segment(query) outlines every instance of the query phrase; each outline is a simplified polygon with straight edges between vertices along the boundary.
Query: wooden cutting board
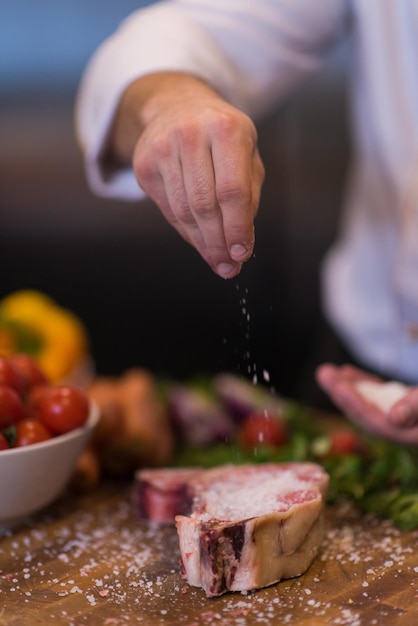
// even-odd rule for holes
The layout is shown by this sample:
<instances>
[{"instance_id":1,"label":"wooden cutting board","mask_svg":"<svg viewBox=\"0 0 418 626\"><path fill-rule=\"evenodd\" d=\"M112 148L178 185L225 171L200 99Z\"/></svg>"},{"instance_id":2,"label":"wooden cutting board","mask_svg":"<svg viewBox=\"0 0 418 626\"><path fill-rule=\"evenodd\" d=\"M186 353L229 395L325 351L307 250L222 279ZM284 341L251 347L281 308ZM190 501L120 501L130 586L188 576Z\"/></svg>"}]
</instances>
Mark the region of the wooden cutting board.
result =
<instances>
[{"instance_id":1,"label":"wooden cutting board","mask_svg":"<svg viewBox=\"0 0 418 626\"><path fill-rule=\"evenodd\" d=\"M33 518L24 526L13 531L0 530L0 625L15 626L63 626L116 626L141 624L147 626L274 626L281 624L308 626L340 625L361 626L401 625L412 626L418 623L418 532L402 533L389 523L362 516L346 505L326 509L326 534L319 555L309 570L301 577L281 582L269 588L245 594L233 593L209 600L201 590L189 587L179 576L177 536L173 528L156 529L135 519L130 505L130 485L103 485L93 495L81 497L66 496L42 514Z\"/></svg>"}]
</instances>

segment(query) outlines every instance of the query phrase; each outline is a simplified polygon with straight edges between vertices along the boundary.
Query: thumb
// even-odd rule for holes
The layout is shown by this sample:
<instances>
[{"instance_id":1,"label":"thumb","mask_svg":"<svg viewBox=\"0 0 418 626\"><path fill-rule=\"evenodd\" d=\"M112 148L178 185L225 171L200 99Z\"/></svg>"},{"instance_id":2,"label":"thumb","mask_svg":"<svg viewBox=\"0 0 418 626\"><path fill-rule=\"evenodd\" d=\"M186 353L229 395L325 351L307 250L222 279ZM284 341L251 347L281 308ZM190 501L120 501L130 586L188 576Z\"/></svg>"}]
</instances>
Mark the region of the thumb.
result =
<instances>
[{"instance_id":1,"label":"thumb","mask_svg":"<svg viewBox=\"0 0 418 626\"><path fill-rule=\"evenodd\" d=\"M407 429L414 427L418 425L418 388L414 387L392 406L388 413L388 419L394 426Z\"/></svg>"}]
</instances>

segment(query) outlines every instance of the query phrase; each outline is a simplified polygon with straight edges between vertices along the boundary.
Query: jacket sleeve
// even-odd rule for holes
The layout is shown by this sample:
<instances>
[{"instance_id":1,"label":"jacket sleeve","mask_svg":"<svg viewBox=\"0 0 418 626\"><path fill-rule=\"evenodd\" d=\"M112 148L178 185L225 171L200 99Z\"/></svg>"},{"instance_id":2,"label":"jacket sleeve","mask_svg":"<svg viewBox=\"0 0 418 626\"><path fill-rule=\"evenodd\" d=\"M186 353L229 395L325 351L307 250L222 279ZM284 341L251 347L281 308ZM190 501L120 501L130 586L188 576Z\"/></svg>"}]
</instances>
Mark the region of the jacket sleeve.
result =
<instances>
[{"instance_id":1,"label":"jacket sleeve","mask_svg":"<svg viewBox=\"0 0 418 626\"><path fill-rule=\"evenodd\" d=\"M163 0L132 13L119 27L114 34L99 47L88 64L81 80L77 96L75 113L77 137L84 156L88 181L93 191L99 195L135 200L143 196L131 170L103 171L100 159L119 100L126 87L133 81L143 75L162 70L185 71L201 77L214 86L230 102L256 119L270 110L308 74L317 68L323 56L329 49L344 26L347 0L323 0L319 3L306 0Z\"/></svg>"}]
</instances>

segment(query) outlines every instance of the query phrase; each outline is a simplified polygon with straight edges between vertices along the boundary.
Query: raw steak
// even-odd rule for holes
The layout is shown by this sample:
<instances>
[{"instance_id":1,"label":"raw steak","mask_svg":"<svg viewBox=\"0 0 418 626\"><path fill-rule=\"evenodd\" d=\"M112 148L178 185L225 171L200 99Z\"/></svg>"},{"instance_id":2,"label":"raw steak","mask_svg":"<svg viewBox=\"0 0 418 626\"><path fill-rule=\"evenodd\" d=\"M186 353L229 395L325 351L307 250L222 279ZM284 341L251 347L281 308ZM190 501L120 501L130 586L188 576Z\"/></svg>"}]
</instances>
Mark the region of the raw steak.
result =
<instances>
[{"instance_id":1,"label":"raw steak","mask_svg":"<svg viewBox=\"0 0 418 626\"><path fill-rule=\"evenodd\" d=\"M176 525L180 544L182 576L193 586L202 587L208 596L217 596L229 591L245 591L270 585L282 579L300 575L306 571L316 556L322 537L322 515L324 499L328 484L328 476L319 465L308 463L289 463L277 464L263 464L236 466L225 466L201 472L189 481L187 493L193 496L192 509L189 515L182 514L176 517Z\"/></svg>"},{"instance_id":2,"label":"raw steak","mask_svg":"<svg viewBox=\"0 0 418 626\"><path fill-rule=\"evenodd\" d=\"M189 481L205 470L197 468L163 468L161 469L142 469L137 471L135 475L135 483L132 495L134 509L139 518L147 520L157 524L174 524L175 516L179 514L188 514L192 508L192 496L189 492L188 485Z\"/></svg>"}]
</instances>

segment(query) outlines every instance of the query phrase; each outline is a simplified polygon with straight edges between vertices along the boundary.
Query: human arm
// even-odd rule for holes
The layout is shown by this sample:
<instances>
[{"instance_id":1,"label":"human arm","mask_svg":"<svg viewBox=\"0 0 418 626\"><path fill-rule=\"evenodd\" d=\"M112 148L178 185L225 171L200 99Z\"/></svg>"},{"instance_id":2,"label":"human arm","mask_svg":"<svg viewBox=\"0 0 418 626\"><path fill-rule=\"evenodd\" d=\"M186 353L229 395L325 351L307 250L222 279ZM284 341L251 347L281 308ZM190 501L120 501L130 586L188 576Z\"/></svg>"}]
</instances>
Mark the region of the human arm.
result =
<instances>
[{"instance_id":1,"label":"human arm","mask_svg":"<svg viewBox=\"0 0 418 626\"><path fill-rule=\"evenodd\" d=\"M184 239L194 246L215 272L227 279L239 272L242 262L251 256L254 243L254 218L257 211L264 171L257 147L257 132L250 118L228 103L203 81L190 75L171 72L162 72L140 78L129 86L122 97L109 138L108 155L123 166L131 163L139 185L157 204L168 221Z\"/></svg>"},{"instance_id":2,"label":"human arm","mask_svg":"<svg viewBox=\"0 0 418 626\"><path fill-rule=\"evenodd\" d=\"M361 428L373 435L400 443L412 445L418 445L418 387L408 386L398 382L392 381L387 382L362 370L350 365L336 366L328 363L320 366L316 372L316 377L319 384L345 416L350 419Z\"/></svg>"},{"instance_id":3,"label":"human arm","mask_svg":"<svg viewBox=\"0 0 418 626\"><path fill-rule=\"evenodd\" d=\"M301 79L316 68L335 35L344 2L325 2L319 8L302 1L255 0L243 3L232 0L174 0L156 4L131 16L100 49L89 64L81 85L77 109L78 132L92 188L99 194L136 199L147 193L153 197L171 222L175 219L179 232L196 246L213 268L233 262L232 270L222 275L236 275L242 261L251 255L253 240L252 223L257 205L263 170L256 148L255 130L247 115L254 119L274 107ZM203 195L189 176L186 195L184 182L173 178L171 188L167 189L167 172L182 172L183 161L176 159L170 134L175 119L183 130L194 121L200 141L206 141L203 203L205 216L209 197L210 218L206 225L199 205L199 220L193 213L195 207L186 206L185 197ZM158 125L163 142L172 149L163 155L150 148ZM224 180L230 174L239 143L246 152L239 155L238 173L225 184ZM219 199L219 184L213 185L215 175L221 175L221 197L229 196L225 213L222 207L213 208ZM150 160L153 164L154 179L152 187L144 177L144 164L148 167ZM151 94L153 116L137 115ZM230 249L237 239L244 248L243 253L231 260ZM169 75L176 80L177 86L169 90L161 78ZM251 174L244 187L237 186L237 179L242 180L243 167ZM178 196L175 209L168 201L173 185ZM188 165L195 153L182 147ZM155 186L155 174L164 171L166 177ZM170 112L166 104L168 98L174 98L175 111ZM156 110L156 78L161 89ZM187 89L186 79L195 82L195 90ZM237 211L238 196L244 197L243 206ZM118 120L127 119L126 133ZM130 155L134 152L135 163L130 167ZM228 131L219 132L220 127L224 128L228 120ZM239 213L239 220L234 233L234 223ZM108 159L111 152L117 159ZM136 112L131 116L133 102ZM248 201L250 188L252 199Z\"/></svg>"}]
</instances>

